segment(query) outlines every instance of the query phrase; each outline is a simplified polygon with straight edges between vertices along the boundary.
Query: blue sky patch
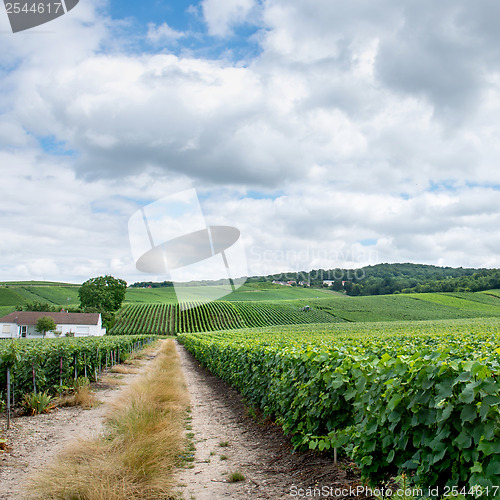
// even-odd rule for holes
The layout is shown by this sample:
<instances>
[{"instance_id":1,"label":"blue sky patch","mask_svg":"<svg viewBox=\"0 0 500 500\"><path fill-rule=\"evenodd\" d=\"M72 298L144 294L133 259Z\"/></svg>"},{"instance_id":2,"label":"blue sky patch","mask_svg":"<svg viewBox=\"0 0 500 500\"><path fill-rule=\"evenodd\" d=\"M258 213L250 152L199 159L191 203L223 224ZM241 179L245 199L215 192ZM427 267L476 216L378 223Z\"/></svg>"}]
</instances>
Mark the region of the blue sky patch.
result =
<instances>
[{"instance_id":1,"label":"blue sky patch","mask_svg":"<svg viewBox=\"0 0 500 500\"><path fill-rule=\"evenodd\" d=\"M220 37L209 35L202 14L200 4L191 4L175 0L167 2L154 0L140 2L109 0L107 12L114 20L122 20L126 23L118 28L119 36L128 42L121 47L128 52L136 53L167 52L180 56L187 55L209 59L223 59L235 62L246 61L258 56L261 50L257 40L254 36L259 28L249 24L244 24L234 27L232 33L227 37ZM161 38L156 40L148 38L148 33L151 27L158 29L164 24L183 35L177 38Z\"/></svg>"},{"instance_id":2,"label":"blue sky patch","mask_svg":"<svg viewBox=\"0 0 500 500\"><path fill-rule=\"evenodd\" d=\"M59 141L54 135L48 135L50 136L36 137L39 143L45 153L56 156L76 156L77 153L73 150L67 148L65 141Z\"/></svg>"}]
</instances>

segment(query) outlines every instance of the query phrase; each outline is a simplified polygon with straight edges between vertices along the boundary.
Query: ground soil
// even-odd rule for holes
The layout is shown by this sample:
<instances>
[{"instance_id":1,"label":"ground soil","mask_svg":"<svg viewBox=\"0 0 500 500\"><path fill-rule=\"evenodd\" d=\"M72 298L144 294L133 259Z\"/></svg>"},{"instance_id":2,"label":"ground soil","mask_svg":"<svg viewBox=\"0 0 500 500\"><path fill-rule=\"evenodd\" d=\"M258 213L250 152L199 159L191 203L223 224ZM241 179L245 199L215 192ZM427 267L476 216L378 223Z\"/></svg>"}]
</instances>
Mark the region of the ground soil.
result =
<instances>
[{"instance_id":1,"label":"ground soil","mask_svg":"<svg viewBox=\"0 0 500 500\"><path fill-rule=\"evenodd\" d=\"M311 452L295 453L289 441L278 426L251 416L239 393L203 368L179 343L178 349L191 401L191 421L187 432L192 434L195 447L194 459L178 476L179 483L178 490L184 499L209 500L230 499L241 500L248 499L325 498L366 499L371 498L363 492L359 495L355 493L361 485L354 464L342 459L336 466L331 458L325 458ZM229 483L229 475L236 471L244 475L245 481Z\"/></svg>"},{"instance_id":2,"label":"ground soil","mask_svg":"<svg viewBox=\"0 0 500 500\"><path fill-rule=\"evenodd\" d=\"M368 495L355 493L361 485L355 467L345 459L335 465L332 459L319 456L311 452L295 453L288 440L277 426L252 415L239 394L225 383L207 371L181 346L177 346L191 402L191 410L186 435L196 449L192 453L186 452L187 461L177 474L176 496L188 500L253 499L320 498L369 499ZM73 440L96 437L103 433L105 418L110 403L138 374L119 375L122 386L101 386L96 394L102 405L89 410L78 408L63 408L46 415L13 418L10 431L5 431L5 420L0 421L0 437L6 437L10 451L0 451L0 500L24 500L30 497L24 488L31 477L53 461L54 457ZM244 477L243 481L229 482L230 474L239 471ZM154 353L140 365L139 371L145 370Z\"/></svg>"}]
</instances>

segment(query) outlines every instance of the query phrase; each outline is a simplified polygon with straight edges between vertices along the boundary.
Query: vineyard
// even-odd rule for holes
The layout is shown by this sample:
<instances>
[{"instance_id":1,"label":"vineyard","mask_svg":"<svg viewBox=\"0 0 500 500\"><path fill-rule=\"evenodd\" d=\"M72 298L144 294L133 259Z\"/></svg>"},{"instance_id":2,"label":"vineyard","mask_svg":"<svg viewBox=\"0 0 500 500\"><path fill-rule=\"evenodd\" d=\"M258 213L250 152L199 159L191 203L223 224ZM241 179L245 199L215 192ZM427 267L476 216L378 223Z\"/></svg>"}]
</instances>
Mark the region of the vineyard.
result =
<instances>
[{"instance_id":1,"label":"vineyard","mask_svg":"<svg viewBox=\"0 0 500 500\"><path fill-rule=\"evenodd\" d=\"M374 484L404 472L422 487L458 488L484 498L498 496L500 480L500 326L495 318L464 320L316 325L296 327L280 327L179 335L179 339L207 368L242 392L246 400L276 420L290 436L295 447L314 449L325 452L337 448L356 462L365 478Z\"/></svg>"},{"instance_id":2,"label":"vineyard","mask_svg":"<svg viewBox=\"0 0 500 500\"><path fill-rule=\"evenodd\" d=\"M176 304L133 304L125 305L118 315L116 323L109 333L115 335L138 334L147 334L162 335L195 332L223 330L274 325L325 323L340 321L335 316L315 308L309 310L302 301L250 302L236 302L216 301L207 304L197 303L185 303L183 308Z\"/></svg>"},{"instance_id":3,"label":"vineyard","mask_svg":"<svg viewBox=\"0 0 500 500\"><path fill-rule=\"evenodd\" d=\"M183 304L184 308L175 303L141 303L127 304L118 312L116 324L109 333L114 335L133 334L146 334L163 335L282 325L325 323L364 322L369 321L432 320L500 316L500 300L492 294L494 290L487 293L439 293L354 297L337 296L315 297L308 299L261 301L254 300L228 301L215 301L207 304L195 302Z\"/></svg>"},{"instance_id":4,"label":"vineyard","mask_svg":"<svg viewBox=\"0 0 500 500\"><path fill-rule=\"evenodd\" d=\"M28 393L47 390L53 391L56 386L70 385L70 382L82 376L95 381L103 369L123 361L135 350L141 349L145 344L153 340L153 336L145 336L137 335L118 337L96 337L52 339L39 339L4 341L0 343L0 400L6 400L7 368L10 367L10 376L12 389L12 395L16 401L23 395Z\"/></svg>"}]
</instances>

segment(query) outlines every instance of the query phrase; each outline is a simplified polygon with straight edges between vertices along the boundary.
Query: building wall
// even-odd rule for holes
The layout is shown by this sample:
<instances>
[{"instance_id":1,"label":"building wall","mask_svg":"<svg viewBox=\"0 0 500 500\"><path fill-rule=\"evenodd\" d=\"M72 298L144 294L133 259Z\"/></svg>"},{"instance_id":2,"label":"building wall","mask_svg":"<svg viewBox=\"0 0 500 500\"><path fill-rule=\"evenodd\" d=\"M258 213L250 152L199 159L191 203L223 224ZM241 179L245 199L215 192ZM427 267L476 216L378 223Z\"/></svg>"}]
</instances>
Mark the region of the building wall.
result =
<instances>
[{"instance_id":1,"label":"building wall","mask_svg":"<svg viewBox=\"0 0 500 500\"><path fill-rule=\"evenodd\" d=\"M0 338L17 338L18 334L18 328L17 324L13 323L0 323Z\"/></svg>"},{"instance_id":2,"label":"building wall","mask_svg":"<svg viewBox=\"0 0 500 500\"><path fill-rule=\"evenodd\" d=\"M75 334L74 337L97 336L102 336L106 331L102 329L100 324L94 325L72 325L64 324L62 325L57 325L57 331L60 331L62 336L70 332ZM54 335L52 334L46 336L54 337Z\"/></svg>"},{"instance_id":3,"label":"building wall","mask_svg":"<svg viewBox=\"0 0 500 500\"><path fill-rule=\"evenodd\" d=\"M75 337L98 336L103 336L107 331L101 327L100 320L97 325L68 325L70 324L57 325L57 331L61 331L61 336L65 336L66 333L73 332ZM14 323L0 323L0 338L19 338L21 335L21 327ZM41 333L36 331L36 326L32 325L28 325L26 338L44 338ZM45 338L54 338L58 336L48 331Z\"/></svg>"}]
</instances>

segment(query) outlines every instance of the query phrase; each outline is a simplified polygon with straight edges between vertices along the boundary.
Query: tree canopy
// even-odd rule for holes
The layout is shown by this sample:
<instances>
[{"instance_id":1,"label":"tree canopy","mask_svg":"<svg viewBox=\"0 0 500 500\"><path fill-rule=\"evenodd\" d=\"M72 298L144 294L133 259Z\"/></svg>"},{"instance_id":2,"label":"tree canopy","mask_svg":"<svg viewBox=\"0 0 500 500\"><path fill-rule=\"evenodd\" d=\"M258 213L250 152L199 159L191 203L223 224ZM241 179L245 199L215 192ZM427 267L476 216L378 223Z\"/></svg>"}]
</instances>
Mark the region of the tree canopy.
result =
<instances>
[{"instance_id":1,"label":"tree canopy","mask_svg":"<svg viewBox=\"0 0 500 500\"><path fill-rule=\"evenodd\" d=\"M81 307L85 309L94 308L102 312L117 311L121 306L125 296L127 285L126 281L107 275L89 279L78 290Z\"/></svg>"},{"instance_id":2,"label":"tree canopy","mask_svg":"<svg viewBox=\"0 0 500 500\"><path fill-rule=\"evenodd\" d=\"M56 330L56 326L57 326L53 318L48 316L42 316L37 320L36 327L36 331L42 333L44 337L46 333L47 332Z\"/></svg>"}]
</instances>

